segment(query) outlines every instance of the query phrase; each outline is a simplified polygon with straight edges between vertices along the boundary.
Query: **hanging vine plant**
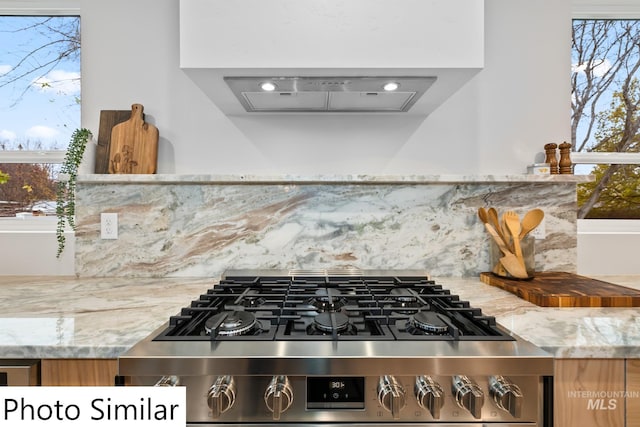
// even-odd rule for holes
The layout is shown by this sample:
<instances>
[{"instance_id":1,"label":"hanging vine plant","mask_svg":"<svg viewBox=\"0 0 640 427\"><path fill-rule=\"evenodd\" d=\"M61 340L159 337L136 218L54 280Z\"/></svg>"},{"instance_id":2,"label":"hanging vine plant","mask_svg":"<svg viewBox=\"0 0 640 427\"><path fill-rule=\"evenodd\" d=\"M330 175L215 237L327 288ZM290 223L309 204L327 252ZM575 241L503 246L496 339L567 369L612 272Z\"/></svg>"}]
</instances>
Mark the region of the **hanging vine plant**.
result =
<instances>
[{"instance_id":1,"label":"hanging vine plant","mask_svg":"<svg viewBox=\"0 0 640 427\"><path fill-rule=\"evenodd\" d=\"M56 212L57 218L57 225L56 232L58 245L57 256L59 258L64 249L66 241L64 234L67 224L75 231L75 191L78 168L82 160L86 146L92 134L89 130L83 128L74 130L58 177L56 192L57 196Z\"/></svg>"}]
</instances>

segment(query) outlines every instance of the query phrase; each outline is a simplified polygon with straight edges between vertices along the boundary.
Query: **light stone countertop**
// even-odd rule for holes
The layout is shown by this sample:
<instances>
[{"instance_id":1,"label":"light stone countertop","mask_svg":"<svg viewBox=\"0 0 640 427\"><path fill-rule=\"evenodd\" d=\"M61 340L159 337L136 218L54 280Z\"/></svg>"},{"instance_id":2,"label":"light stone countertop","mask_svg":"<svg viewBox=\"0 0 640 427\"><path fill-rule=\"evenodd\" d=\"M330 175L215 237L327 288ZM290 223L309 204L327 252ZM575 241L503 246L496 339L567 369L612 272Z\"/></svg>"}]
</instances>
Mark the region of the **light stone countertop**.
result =
<instances>
[{"instance_id":1,"label":"light stone countertop","mask_svg":"<svg viewBox=\"0 0 640 427\"><path fill-rule=\"evenodd\" d=\"M429 184L440 183L444 184L457 183L557 183L561 184L590 182L595 179L593 175L553 174L542 175L526 174L491 175L375 175L365 174L339 175L262 175L248 174L218 175L196 174L82 174L77 179L78 183L93 184L113 183L124 184L250 184L256 185L291 184L407 184Z\"/></svg>"},{"instance_id":2,"label":"light stone countertop","mask_svg":"<svg viewBox=\"0 0 640 427\"><path fill-rule=\"evenodd\" d=\"M115 358L153 331L215 283L214 278L163 278L95 278L12 276L0 276L0 359L23 358ZM500 289L485 284L474 278L445 278L435 277L436 281L476 307L481 308L484 314L495 316L498 322L508 330L552 353L558 358L640 358L640 308L544 308L536 306ZM622 285L640 289L640 276L610 276L597 278Z\"/></svg>"}]
</instances>

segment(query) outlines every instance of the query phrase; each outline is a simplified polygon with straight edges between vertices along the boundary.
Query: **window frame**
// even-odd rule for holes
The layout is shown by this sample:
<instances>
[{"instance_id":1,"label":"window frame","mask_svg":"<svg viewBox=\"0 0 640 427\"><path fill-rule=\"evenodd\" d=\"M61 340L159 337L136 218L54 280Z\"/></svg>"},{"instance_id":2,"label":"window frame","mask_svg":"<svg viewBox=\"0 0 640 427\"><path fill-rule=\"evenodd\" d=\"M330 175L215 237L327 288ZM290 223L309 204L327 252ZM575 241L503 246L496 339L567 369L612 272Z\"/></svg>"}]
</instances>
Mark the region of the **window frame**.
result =
<instances>
[{"instance_id":1,"label":"window frame","mask_svg":"<svg viewBox=\"0 0 640 427\"><path fill-rule=\"evenodd\" d=\"M9 16L76 16L81 17L80 0L0 0L0 15ZM0 163L39 163L62 164L67 149L61 150L22 150L18 151L12 150L0 150Z\"/></svg>"},{"instance_id":2,"label":"window frame","mask_svg":"<svg viewBox=\"0 0 640 427\"><path fill-rule=\"evenodd\" d=\"M572 15L572 19L640 19L640 4L635 0L616 0L615 4L607 2L609 0L600 0L599 2L592 0L573 0L571 8Z\"/></svg>"},{"instance_id":3,"label":"window frame","mask_svg":"<svg viewBox=\"0 0 640 427\"><path fill-rule=\"evenodd\" d=\"M31 15L35 16L40 15L75 15L80 16L80 0L22 0L18 1L14 0L0 0L0 14L9 16L14 15Z\"/></svg>"},{"instance_id":4,"label":"window frame","mask_svg":"<svg viewBox=\"0 0 640 427\"><path fill-rule=\"evenodd\" d=\"M571 17L572 21L576 19L626 19L631 20L636 19L640 20L640 3L636 0L617 0L616 4L605 4L606 0L601 0L601 3L586 3L585 0L573 0L571 11L572 15ZM600 152L571 152L571 159L574 164L640 164L640 153Z\"/></svg>"}]
</instances>

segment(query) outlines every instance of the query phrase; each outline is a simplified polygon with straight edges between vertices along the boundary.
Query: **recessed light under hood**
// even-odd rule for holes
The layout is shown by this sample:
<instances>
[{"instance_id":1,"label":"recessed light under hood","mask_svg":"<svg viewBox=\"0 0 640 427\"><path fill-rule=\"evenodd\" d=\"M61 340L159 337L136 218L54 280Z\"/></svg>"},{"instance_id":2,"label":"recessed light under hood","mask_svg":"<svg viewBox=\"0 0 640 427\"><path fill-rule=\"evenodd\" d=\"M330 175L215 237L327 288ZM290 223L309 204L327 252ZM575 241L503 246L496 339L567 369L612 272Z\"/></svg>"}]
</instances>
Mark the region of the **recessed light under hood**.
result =
<instances>
[{"instance_id":1,"label":"recessed light under hood","mask_svg":"<svg viewBox=\"0 0 640 427\"><path fill-rule=\"evenodd\" d=\"M436 80L436 77L424 76L383 76L314 77L308 76L287 77L252 76L248 77L224 77L224 80L247 112L408 112Z\"/></svg>"}]
</instances>

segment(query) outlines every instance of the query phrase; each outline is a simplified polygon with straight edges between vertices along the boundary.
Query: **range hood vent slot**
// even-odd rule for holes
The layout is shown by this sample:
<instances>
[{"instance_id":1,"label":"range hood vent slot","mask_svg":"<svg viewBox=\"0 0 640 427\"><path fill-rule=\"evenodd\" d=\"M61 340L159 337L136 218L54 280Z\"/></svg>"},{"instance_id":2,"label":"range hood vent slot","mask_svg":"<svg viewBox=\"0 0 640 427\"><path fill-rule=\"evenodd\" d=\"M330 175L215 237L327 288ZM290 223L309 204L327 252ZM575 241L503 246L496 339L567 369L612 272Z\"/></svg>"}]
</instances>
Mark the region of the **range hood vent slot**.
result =
<instances>
[{"instance_id":1,"label":"range hood vent slot","mask_svg":"<svg viewBox=\"0 0 640 427\"><path fill-rule=\"evenodd\" d=\"M374 77L353 76L349 77L266 77L252 76L250 77L225 77L224 80L247 112L407 112L420 98L435 81L435 77L410 76L398 77L394 76ZM384 85L390 82L397 84L397 91L384 91ZM272 83L276 88L268 92L261 89L261 85L266 82Z\"/></svg>"}]
</instances>

